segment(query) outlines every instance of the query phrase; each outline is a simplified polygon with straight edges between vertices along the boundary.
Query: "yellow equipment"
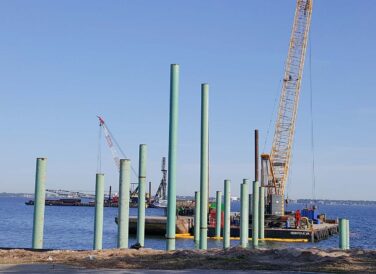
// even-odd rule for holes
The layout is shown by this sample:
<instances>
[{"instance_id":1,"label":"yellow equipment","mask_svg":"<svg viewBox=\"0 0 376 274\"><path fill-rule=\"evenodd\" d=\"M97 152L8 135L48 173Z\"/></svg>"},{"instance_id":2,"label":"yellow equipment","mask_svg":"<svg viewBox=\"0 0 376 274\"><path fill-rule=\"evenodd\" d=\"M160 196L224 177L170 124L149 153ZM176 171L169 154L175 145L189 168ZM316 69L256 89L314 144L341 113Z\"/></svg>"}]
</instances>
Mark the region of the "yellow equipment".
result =
<instances>
[{"instance_id":1,"label":"yellow equipment","mask_svg":"<svg viewBox=\"0 0 376 274\"><path fill-rule=\"evenodd\" d=\"M297 0L293 27L291 35L282 88L279 104L278 116L277 118L271 153L261 155L262 161L262 167L264 167L264 174L262 171L262 184L268 187L268 196L275 195L281 196L283 202L284 193L288 175L292 148L299 97L306 50L311 20L312 8L312 4L313 0ZM282 201L282 216L284 212L284 206Z\"/></svg>"}]
</instances>

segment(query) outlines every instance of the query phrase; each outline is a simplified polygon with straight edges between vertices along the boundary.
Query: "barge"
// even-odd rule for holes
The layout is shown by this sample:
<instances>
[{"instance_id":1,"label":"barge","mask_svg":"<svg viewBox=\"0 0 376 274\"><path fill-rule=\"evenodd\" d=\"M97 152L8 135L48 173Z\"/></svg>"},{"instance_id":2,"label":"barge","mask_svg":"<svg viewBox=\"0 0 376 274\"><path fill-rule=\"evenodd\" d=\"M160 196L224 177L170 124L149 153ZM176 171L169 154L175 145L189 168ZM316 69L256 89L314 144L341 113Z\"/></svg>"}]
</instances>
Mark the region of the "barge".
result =
<instances>
[{"instance_id":1,"label":"barge","mask_svg":"<svg viewBox=\"0 0 376 274\"><path fill-rule=\"evenodd\" d=\"M331 236L338 233L338 224L322 223L324 224L313 224L311 228L307 229L295 228L286 229L288 228L265 228L265 239L263 239L267 241L296 242L316 242L327 239ZM240 230L239 226L234 226L234 225L230 227L230 232L231 238L236 239L240 238ZM215 226L208 226L208 237L212 237L215 238ZM250 227L249 232L249 238L253 237L252 236L252 230Z\"/></svg>"},{"instance_id":2,"label":"barge","mask_svg":"<svg viewBox=\"0 0 376 274\"><path fill-rule=\"evenodd\" d=\"M46 199L45 201L45 205L48 206L78 206L91 207L95 207L95 203L94 201L82 202L81 199L71 198L64 198L62 199ZM118 207L117 203L114 203L108 200L104 200L104 207ZM32 200L30 200L24 203L27 205L34 205L35 202Z\"/></svg>"},{"instance_id":3,"label":"barge","mask_svg":"<svg viewBox=\"0 0 376 274\"><path fill-rule=\"evenodd\" d=\"M282 242L316 242L327 239L329 237L338 233L338 223L322 223L320 224L314 224L308 228L265 228L265 238L260 240ZM145 216L145 234L150 235L165 236L166 232L167 216ZM177 216L176 223L176 238L193 239L194 235L193 233L194 229L194 217L190 216ZM137 234L137 216L129 216L129 234ZM232 224L230 228L230 237L234 240L238 240L240 236L240 225ZM208 229L208 238L218 239L215 235L215 225L209 224ZM250 227L249 232L249 238L252 238L252 230ZM118 218L115 216L115 222L118 223Z\"/></svg>"}]
</instances>

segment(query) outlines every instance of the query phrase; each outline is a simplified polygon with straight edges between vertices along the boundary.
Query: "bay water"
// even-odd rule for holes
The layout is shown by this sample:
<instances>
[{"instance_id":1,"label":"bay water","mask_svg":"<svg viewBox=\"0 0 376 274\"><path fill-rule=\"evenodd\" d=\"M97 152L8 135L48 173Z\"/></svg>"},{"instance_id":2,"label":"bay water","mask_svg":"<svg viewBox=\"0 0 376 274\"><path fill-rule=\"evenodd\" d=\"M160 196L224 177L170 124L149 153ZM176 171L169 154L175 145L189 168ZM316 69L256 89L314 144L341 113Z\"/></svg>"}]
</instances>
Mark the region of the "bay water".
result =
<instances>
[{"instance_id":1,"label":"bay water","mask_svg":"<svg viewBox=\"0 0 376 274\"><path fill-rule=\"evenodd\" d=\"M54 206L46 206L45 213L44 242L44 248L51 249L59 249L88 250L92 249L94 225L94 207ZM24 205L28 198L12 197L0 197L0 247L27 248L31 247L32 238L33 206ZM321 205L317 212L327 213L327 218L348 218L350 222L350 240L352 248L376 249L376 206L325 205ZM103 249L117 248L117 226L114 220L118 212L118 208L104 208L104 224ZM271 247L299 247L303 248L316 247L325 249L338 247L338 234L326 240L315 243L291 243L269 242L261 243L260 246ZM165 249L165 238L145 235L145 247L156 249ZM176 239L176 249L189 249L194 248L194 242L190 239ZM222 240L208 240L208 248L222 248ZM160 209L147 208L146 215L163 215L164 211ZM287 209L292 210L305 208L303 204L289 204ZM239 211L239 202L232 202L232 211ZM129 241L130 246L136 243L135 235L131 235ZM137 215L137 208L130 208L130 215ZM235 247L240 242L235 240L230 244Z\"/></svg>"}]
</instances>

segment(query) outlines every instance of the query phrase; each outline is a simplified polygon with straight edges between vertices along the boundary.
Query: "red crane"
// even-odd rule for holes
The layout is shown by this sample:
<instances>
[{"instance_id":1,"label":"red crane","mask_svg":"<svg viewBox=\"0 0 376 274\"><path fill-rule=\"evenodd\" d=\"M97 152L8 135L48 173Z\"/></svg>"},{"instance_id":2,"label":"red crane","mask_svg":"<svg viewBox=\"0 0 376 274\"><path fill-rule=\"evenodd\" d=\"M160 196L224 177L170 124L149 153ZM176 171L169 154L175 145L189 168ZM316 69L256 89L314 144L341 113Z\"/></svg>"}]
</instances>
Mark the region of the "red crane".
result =
<instances>
[{"instance_id":1,"label":"red crane","mask_svg":"<svg viewBox=\"0 0 376 274\"><path fill-rule=\"evenodd\" d=\"M111 132L107 126L103 118L99 116L96 117L99 119L99 125L101 129L103 132L107 144L110 149L112 156L118 171L120 170L120 162L119 151L123 159L128 159L128 158L123 151ZM131 167L132 171L136 178L138 178L138 174L133 167L132 165ZM136 193L138 191L138 187L136 187L133 191L132 189L132 194ZM137 185L137 183L132 183L132 186Z\"/></svg>"}]
</instances>

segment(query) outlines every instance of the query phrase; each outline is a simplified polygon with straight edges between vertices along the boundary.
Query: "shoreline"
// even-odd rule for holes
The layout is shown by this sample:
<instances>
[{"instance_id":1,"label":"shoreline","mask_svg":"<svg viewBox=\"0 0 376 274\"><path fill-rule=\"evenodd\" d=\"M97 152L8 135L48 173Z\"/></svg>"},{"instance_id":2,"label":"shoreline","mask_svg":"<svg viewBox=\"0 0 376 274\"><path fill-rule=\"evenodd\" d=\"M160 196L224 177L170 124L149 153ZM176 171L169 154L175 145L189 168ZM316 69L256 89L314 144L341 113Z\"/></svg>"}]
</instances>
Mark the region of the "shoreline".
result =
<instances>
[{"instance_id":1,"label":"shoreline","mask_svg":"<svg viewBox=\"0 0 376 274\"><path fill-rule=\"evenodd\" d=\"M0 265L37 264L64 265L91 269L151 269L160 270L197 269L247 270L290 271L324 272L345 273L357 273L361 272L376 273L376 250L355 249L346 251L336 249L324 250L314 248L306 249L291 248L285 249L244 249L236 247L226 250L219 249L199 250L186 250L168 251L148 249L115 249L95 251L75 251L69 250L35 251L18 249L0 250Z\"/></svg>"}]
</instances>

